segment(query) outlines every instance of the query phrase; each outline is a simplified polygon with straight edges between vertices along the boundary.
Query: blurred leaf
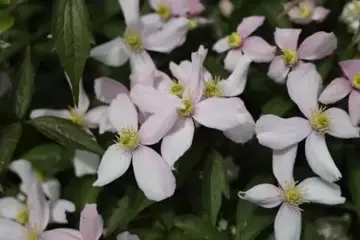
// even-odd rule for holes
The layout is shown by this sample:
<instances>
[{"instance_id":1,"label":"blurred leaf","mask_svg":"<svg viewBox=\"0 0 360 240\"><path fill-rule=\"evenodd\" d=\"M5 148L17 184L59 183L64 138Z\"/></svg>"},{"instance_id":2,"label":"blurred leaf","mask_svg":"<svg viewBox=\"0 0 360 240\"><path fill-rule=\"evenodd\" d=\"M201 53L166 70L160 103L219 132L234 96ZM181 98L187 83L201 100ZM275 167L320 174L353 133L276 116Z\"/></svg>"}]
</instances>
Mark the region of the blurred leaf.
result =
<instances>
[{"instance_id":1,"label":"blurred leaf","mask_svg":"<svg viewBox=\"0 0 360 240\"><path fill-rule=\"evenodd\" d=\"M15 123L8 126L6 126L1 130L0 135L0 172L3 172L6 168L7 170L7 166L12 159L15 150L22 133L22 125L19 123Z\"/></svg>"},{"instance_id":2,"label":"blurred leaf","mask_svg":"<svg viewBox=\"0 0 360 240\"><path fill-rule=\"evenodd\" d=\"M321 63L317 65L318 72L319 72L323 79L325 81L329 75L331 71L334 68L335 60L333 55L322 61L321 62Z\"/></svg>"},{"instance_id":3,"label":"blurred leaf","mask_svg":"<svg viewBox=\"0 0 360 240\"><path fill-rule=\"evenodd\" d=\"M8 30L14 25L15 21L14 17L8 14L2 13L0 11L0 34Z\"/></svg>"},{"instance_id":4,"label":"blurred leaf","mask_svg":"<svg viewBox=\"0 0 360 240\"><path fill-rule=\"evenodd\" d=\"M97 154L102 155L104 151L100 145L95 141L94 141L92 136L87 133L77 125L68 120L50 116L44 116L33 119L29 122L33 127L46 136L52 139L65 146L72 145L79 149L83 150L87 150L93 152Z\"/></svg>"},{"instance_id":5,"label":"blurred leaf","mask_svg":"<svg viewBox=\"0 0 360 240\"><path fill-rule=\"evenodd\" d=\"M11 0L0 0L0 5L7 5L11 4Z\"/></svg>"},{"instance_id":6,"label":"blurred leaf","mask_svg":"<svg viewBox=\"0 0 360 240\"><path fill-rule=\"evenodd\" d=\"M349 159L348 164L348 184L351 195L352 202L354 206L357 211L357 213L360 217L360 163L358 158L354 159Z\"/></svg>"},{"instance_id":7,"label":"blurred leaf","mask_svg":"<svg viewBox=\"0 0 360 240\"><path fill-rule=\"evenodd\" d=\"M21 66L15 93L15 113L18 119L22 119L25 115L27 112L31 102L33 91L35 74L33 66L31 60L31 52L30 47L27 47L25 51L25 56L23 62Z\"/></svg>"},{"instance_id":8,"label":"blurred leaf","mask_svg":"<svg viewBox=\"0 0 360 240\"><path fill-rule=\"evenodd\" d=\"M179 229L175 228L174 228L167 234L165 239L168 240L191 240L194 238L189 237L187 233Z\"/></svg>"},{"instance_id":9,"label":"blurred leaf","mask_svg":"<svg viewBox=\"0 0 360 240\"><path fill-rule=\"evenodd\" d=\"M271 214L259 214L255 215L255 213L247 222L247 226L241 230L239 238L237 235L238 239L245 240L253 240L266 228L272 224L273 224L274 218L274 217L276 217Z\"/></svg>"},{"instance_id":10,"label":"blurred leaf","mask_svg":"<svg viewBox=\"0 0 360 240\"><path fill-rule=\"evenodd\" d=\"M164 235L164 233L163 233L157 229L143 229L141 230L137 230L136 232L138 236L139 234L140 239L145 240L156 240L163 239Z\"/></svg>"},{"instance_id":11,"label":"blurred leaf","mask_svg":"<svg viewBox=\"0 0 360 240\"><path fill-rule=\"evenodd\" d=\"M282 117L280 116L284 116L289 110L295 106L293 102L287 98L284 97L280 95L274 97L269 101L262 107L262 114L272 114Z\"/></svg>"},{"instance_id":12,"label":"blurred leaf","mask_svg":"<svg viewBox=\"0 0 360 240\"><path fill-rule=\"evenodd\" d=\"M86 4L85 4L84 0L58 0L53 16L52 31L53 37L58 55L64 68L70 79L72 86L72 91L74 96L75 102L77 102L79 91L79 83L84 69L85 63L89 55L90 50L91 34L89 26L89 18Z\"/></svg>"}]
</instances>

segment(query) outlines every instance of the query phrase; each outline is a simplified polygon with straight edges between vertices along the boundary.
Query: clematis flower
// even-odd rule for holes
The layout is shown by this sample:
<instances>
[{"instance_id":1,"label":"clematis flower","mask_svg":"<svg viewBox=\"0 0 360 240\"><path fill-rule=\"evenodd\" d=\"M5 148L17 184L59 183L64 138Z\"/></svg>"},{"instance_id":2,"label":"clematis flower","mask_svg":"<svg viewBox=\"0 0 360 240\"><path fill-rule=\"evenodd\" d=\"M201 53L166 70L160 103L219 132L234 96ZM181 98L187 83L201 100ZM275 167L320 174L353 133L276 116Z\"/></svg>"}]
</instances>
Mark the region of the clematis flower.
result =
<instances>
[{"instance_id":1,"label":"clematis flower","mask_svg":"<svg viewBox=\"0 0 360 240\"><path fill-rule=\"evenodd\" d=\"M178 89L172 87L173 93L155 89L150 86L146 86L138 84L133 87L130 93L131 98L141 111L153 114L142 124L142 129L149 129L143 139L144 143L149 144L154 144L158 142L162 139L161 150L162 155L169 165L173 167L174 163L191 147L195 129L195 122L204 126L224 131L237 126L243 121L248 119L248 113L242 100L238 98L227 98L213 97L202 99L204 86L202 74L203 74L203 62L208 51L201 46L198 51L192 54L191 71L184 83L184 89L182 94L178 94Z\"/></svg>"},{"instance_id":2,"label":"clematis flower","mask_svg":"<svg viewBox=\"0 0 360 240\"><path fill-rule=\"evenodd\" d=\"M275 56L269 67L268 73L267 75L277 83L285 83L286 78L289 72L304 62L301 60L318 60L332 54L337 47L337 39L334 33L317 32L307 38L302 42L298 49L298 39L302 29L288 29L276 28L274 35L275 41L277 46L279 47L282 54L279 56Z\"/></svg>"},{"instance_id":3,"label":"clematis flower","mask_svg":"<svg viewBox=\"0 0 360 240\"><path fill-rule=\"evenodd\" d=\"M272 60L275 54L276 48L270 45L263 39L257 36L250 36L254 31L262 25L265 19L263 16L253 16L244 18L238 26L236 31L225 37L216 42L213 47L213 50L219 53L225 52L230 50L226 56L224 60L225 69L229 71L233 71L237 63L242 55L244 54L248 56L255 62L268 62Z\"/></svg>"},{"instance_id":4,"label":"clematis flower","mask_svg":"<svg viewBox=\"0 0 360 240\"><path fill-rule=\"evenodd\" d=\"M322 86L322 80L314 65L310 63L304 63L290 73L287 82L287 87L290 97L297 105L306 118L296 117L284 119L274 115L264 115L257 121L255 131L258 139L261 144L275 150L281 150L289 146L297 143L306 138L305 147L306 158L310 166L314 172L324 179L331 182L341 179L341 174L334 162L326 145L325 138L325 133L340 138L355 138L359 137L359 129L352 125L349 115L341 109L337 108L332 108L328 109L319 106L317 101L319 92Z\"/></svg>"},{"instance_id":5,"label":"clematis flower","mask_svg":"<svg viewBox=\"0 0 360 240\"><path fill-rule=\"evenodd\" d=\"M359 13L360 15L360 2L356 1L350 1L346 2L343 8L340 18L340 20L346 24L347 24L349 32L356 33L357 29L359 28L360 22Z\"/></svg>"},{"instance_id":6,"label":"clematis flower","mask_svg":"<svg viewBox=\"0 0 360 240\"><path fill-rule=\"evenodd\" d=\"M139 187L150 200L160 201L173 195L175 188L175 178L172 173L170 168L162 157L152 149L145 145L149 145L148 139L149 131L152 130L151 125L143 125L138 130L138 117L136 109L128 96L124 94L118 94L116 98L111 103L108 111L110 121L117 130L119 135L116 142L108 148L102 158L98 171L98 178L93 186L103 186L113 181L123 175L129 167L132 160L135 177Z\"/></svg>"},{"instance_id":7,"label":"clematis flower","mask_svg":"<svg viewBox=\"0 0 360 240\"><path fill-rule=\"evenodd\" d=\"M126 29L123 37L118 37L110 41L91 49L90 56L99 61L107 65L117 67L122 65L130 59L131 68L135 68L139 61L145 61L150 58L146 50L164 53L168 53L184 43L188 29L188 20L185 18L181 18L171 19L160 31L152 27L148 27L141 22L139 10L139 0L119 0L120 5L126 22ZM152 62L148 62L148 64L152 64Z\"/></svg>"},{"instance_id":8,"label":"clematis flower","mask_svg":"<svg viewBox=\"0 0 360 240\"><path fill-rule=\"evenodd\" d=\"M0 235L3 239L16 240L20 239L33 240L55 240L59 239L66 240L74 240L73 236L66 232L59 230L60 229L45 230L48 224L50 217L50 211L49 204L46 200L40 185L34 176L28 183L30 187L28 195L27 203L28 209L28 220L26 225L22 225L19 223L11 220L5 219L0 218Z\"/></svg>"},{"instance_id":9,"label":"clematis flower","mask_svg":"<svg viewBox=\"0 0 360 240\"><path fill-rule=\"evenodd\" d=\"M298 5L291 7L291 3L284 4L284 7L291 21L298 24L307 24L311 22L311 21L322 22L327 16L330 12L330 10L320 6L316 6L316 1L314 0L302 0Z\"/></svg>"},{"instance_id":10,"label":"clematis flower","mask_svg":"<svg viewBox=\"0 0 360 240\"><path fill-rule=\"evenodd\" d=\"M293 170L297 149L297 145L293 145L274 154L273 159L273 171L280 187L266 183L257 185L245 192L239 192L238 196L255 204L265 208L273 208L280 205L280 208L275 218L274 224L275 238L278 240L299 240L301 235L302 210L299 206L304 203L314 203L330 205L335 205L345 203L345 198L341 196L341 190L339 186L333 183L327 182L317 177L308 178L297 184L294 180L293 175Z\"/></svg>"},{"instance_id":11,"label":"clematis flower","mask_svg":"<svg viewBox=\"0 0 360 240\"><path fill-rule=\"evenodd\" d=\"M136 235L130 234L130 233L126 231L127 232L124 232L118 235L116 240L140 240L140 238Z\"/></svg>"},{"instance_id":12,"label":"clematis flower","mask_svg":"<svg viewBox=\"0 0 360 240\"><path fill-rule=\"evenodd\" d=\"M226 17L230 17L234 10L234 8L233 4L231 0L220 0L219 3L219 9L222 15Z\"/></svg>"},{"instance_id":13,"label":"clematis flower","mask_svg":"<svg viewBox=\"0 0 360 240\"><path fill-rule=\"evenodd\" d=\"M336 78L324 89L319 98L319 101L324 104L330 104L338 101L342 99L347 95L350 94L349 96L348 105L350 117L354 125L358 125L360 121L360 60L347 60L339 63L340 66L345 75L345 77Z\"/></svg>"}]
</instances>

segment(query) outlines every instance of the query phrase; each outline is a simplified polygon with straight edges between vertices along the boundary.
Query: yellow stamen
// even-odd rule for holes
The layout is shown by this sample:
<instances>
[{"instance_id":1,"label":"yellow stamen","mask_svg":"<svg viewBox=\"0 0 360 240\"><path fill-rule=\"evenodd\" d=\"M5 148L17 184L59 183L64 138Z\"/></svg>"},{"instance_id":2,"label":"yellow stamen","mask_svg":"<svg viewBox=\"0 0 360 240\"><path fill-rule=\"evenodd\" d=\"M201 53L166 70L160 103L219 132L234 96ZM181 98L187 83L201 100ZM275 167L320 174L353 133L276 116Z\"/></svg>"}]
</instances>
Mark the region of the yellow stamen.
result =
<instances>
[{"instance_id":1,"label":"yellow stamen","mask_svg":"<svg viewBox=\"0 0 360 240\"><path fill-rule=\"evenodd\" d=\"M300 11L300 16L305 18L309 18L312 14L312 10L310 6L306 5L303 5L299 7Z\"/></svg>"},{"instance_id":2,"label":"yellow stamen","mask_svg":"<svg viewBox=\"0 0 360 240\"><path fill-rule=\"evenodd\" d=\"M38 233L37 232L33 232L33 231L29 233L27 237L27 240L39 240Z\"/></svg>"},{"instance_id":3,"label":"yellow stamen","mask_svg":"<svg viewBox=\"0 0 360 240\"><path fill-rule=\"evenodd\" d=\"M297 206L305 202L306 202L304 198L305 192L297 187L295 182L293 182L289 184L285 190L284 188L283 196L283 200L284 202L292 205Z\"/></svg>"},{"instance_id":4,"label":"yellow stamen","mask_svg":"<svg viewBox=\"0 0 360 240\"><path fill-rule=\"evenodd\" d=\"M290 49L282 49L284 50L280 50L283 52L282 57L284 61L287 65L293 66L293 65L297 64L298 60L298 55L296 50Z\"/></svg>"},{"instance_id":5,"label":"yellow stamen","mask_svg":"<svg viewBox=\"0 0 360 240\"><path fill-rule=\"evenodd\" d=\"M70 108L70 113L69 120L70 120L74 123L81 126L86 126L86 122L85 119L83 115L78 113L75 108Z\"/></svg>"},{"instance_id":6,"label":"yellow stamen","mask_svg":"<svg viewBox=\"0 0 360 240\"><path fill-rule=\"evenodd\" d=\"M26 206L24 206L17 215L16 217L16 221L19 223L23 225L27 223L29 218L29 214L28 207Z\"/></svg>"},{"instance_id":7,"label":"yellow stamen","mask_svg":"<svg viewBox=\"0 0 360 240\"><path fill-rule=\"evenodd\" d=\"M219 89L218 82L220 81L220 77L215 77L214 79L208 80L209 81L205 82L204 91L204 96L207 97L219 97L221 94L221 90Z\"/></svg>"},{"instance_id":8,"label":"yellow stamen","mask_svg":"<svg viewBox=\"0 0 360 240\"><path fill-rule=\"evenodd\" d=\"M121 130L120 135L117 140L118 144L123 148L131 150L135 149L138 145L140 140L138 135L138 131L131 127L126 127Z\"/></svg>"},{"instance_id":9,"label":"yellow stamen","mask_svg":"<svg viewBox=\"0 0 360 240\"><path fill-rule=\"evenodd\" d=\"M231 33L228 37L228 44L233 48L237 48L241 46L242 42L242 38L240 34L236 32Z\"/></svg>"},{"instance_id":10,"label":"yellow stamen","mask_svg":"<svg viewBox=\"0 0 360 240\"><path fill-rule=\"evenodd\" d=\"M355 74L357 75L354 75L351 81L351 85L355 88L360 90L360 74Z\"/></svg>"},{"instance_id":11,"label":"yellow stamen","mask_svg":"<svg viewBox=\"0 0 360 240\"><path fill-rule=\"evenodd\" d=\"M134 50L141 50L143 47L141 36L138 35L140 34L134 33L126 33L124 37L125 40L129 47L133 49Z\"/></svg>"},{"instance_id":12,"label":"yellow stamen","mask_svg":"<svg viewBox=\"0 0 360 240\"><path fill-rule=\"evenodd\" d=\"M182 84L179 83L174 81L172 85L170 90L172 94L173 94L179 97L182 97L183 91L184 93L184 88Z\"/></svg>"},{"instance_id":13,"label":"yellow stamen","mask_svg":"<svg viewBox=\"0 0 360 240\"><path fill-rule=\"evenodd\" d=\"M326 111L326 108L322 107L313 111L311 117L310 122L313 129L321 133L325 133L328 132L330 124L331 124L331 120Z\"/></svg>"},{"instance_id":14,"label":"yellow stamen","mask_svg":"<svg viewBox=\"0 0 360 240\"><path fill-rule=\"evenodd\" d=\"M34 170L34 173L36 177L39 182L43 182L47 180L47 179L46 175L38 170Z\"/></svg>"},{"instance_id":15,"label":"yellow stamen","mask_svg":"<svg viewBox=\"0 0 360 240\"><path fill-rule=\"evenodd\" d=\"M171 10L170 6L168 4L164 4L162 3L158 5L157 13L160 17L160 18L164 20L168 20L171 16L172 13Z\"/></svg>"},{"instance_id":16,"label":"yellow stamen","mask_svg":"<svg viewBox=\"0 0 360 240\"><path fill-rule=\"evenodd\" d=\"M180 109L179 110L180 115L186 117L190 116L191 115L193 111L193 107L192 102L190 99L186 99L181 102L184 104L184 107Z\"/></svg>"},{"instance_id":17,"label":"yellow stamen","mask_svg":"<svg viewBox=\"0 0 360 240\"><path fill-rule=\"evenodd\" d=\"M198 22L196 18L189 18L191 19L187 19L189 20L188 25L188 26L190 30L194 29L198 27Z\"/></svg>"}]
</instances>

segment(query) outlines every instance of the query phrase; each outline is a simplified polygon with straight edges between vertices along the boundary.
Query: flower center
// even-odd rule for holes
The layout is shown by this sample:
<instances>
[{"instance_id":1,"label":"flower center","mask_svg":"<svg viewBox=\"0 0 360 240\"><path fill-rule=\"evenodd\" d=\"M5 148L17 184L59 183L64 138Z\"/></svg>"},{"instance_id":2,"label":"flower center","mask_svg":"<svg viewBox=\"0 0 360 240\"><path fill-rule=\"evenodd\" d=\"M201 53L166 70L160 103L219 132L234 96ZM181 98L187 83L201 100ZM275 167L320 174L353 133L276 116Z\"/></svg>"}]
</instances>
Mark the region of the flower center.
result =
<instances>
[{"instance_id":1,"label":"flower center","mask_svg":"<svg viewBox=\"0 0 360 240\"><path fill-rule=\"evenodd\" d=\"M198 26L198 22L196 18L189 18L191 19L187 19L189 20L188 25L189 29L192 29L190 30L197 28Z\"/></svg>"},{"instance_id":2,"label":"flower center","mask_svg":"<svg viewBox=\"0 0 360 240\"><path fill-rule=\"evenodd\" d=\"M83 115L78 113L75 108L70 108L70 113L69 120L78 125L82 126L86 126L86 122L84 117Z\"/></svg>"},{"instance_id":3,"label":"flower center","mask_svg":"<svg viewBox=\"0 0 360 240\"><path fill-rule=\"evenodd\" d=\"M305 18L309 18L310 17L312 13L312 8L311 10L310 6L306 5L303 5L299 7L300 11L300 16Z\"/></svg>"},{"instance_id":4,"label":"flower center","mask_svg":"<svg viewBox=\"0 0 360 240\"><path fill-rule=\"evenodd\" d=\"M174 81L172 85L170 90L172 94L177 96L181 98L184 91L184 89L183 85L182 85L179 83Z\"/></svg>"},{"instance_id":5,"label":"flower center","mask_svg":"<svg viewBox=\"0 0 360 240\"><path fill-rule=\"evenodd\" d=\"M327 113L326 112L326 108L319 108L315 110L312 113L310 121L312 128L321 133L325 133L328 132L331 121L331 120Z\"/></svg>"},{"instance_id":6,"label":"flower center","mask_svg":"<svg viewBox=\"0 0 360 240\"><path fill-rule=\"evenodd\" d=\"M26 206L24 206L17 215L16 217L16 221L19 223L23 225L27 223L29 218L29 214L28 207Z\"/></svg>"},{"instance_id":7,"label":"flower center","mask_svg":"<svg viewBox=\"0 0 360 240\"><path fill-rule=\"evenodd\" d=\"M228 37L228 44L233 48L237 48L241 46L242 42L242 38L240 34L236 32L231 33Z\"/></svg>"},{"instance_id":8,"label":"flower center","mask_svg":"<svg viewBox=\"0 0 360 240\"><path fill-rule=\"evenodd\" d=\"M283 201L289 204L297 206L305 202L304 197L305 194L303 190L302 190L297 187L295 182L294 182L290 184L289 185L284 191L283 194Z\"/></svg>"},{"instance_id":9,"label":"flower center","mask_svg":"<svg viewBox=\"0 0 360 240\"><path fill-rule=\"evenodd\" d=\"M140 140L138 135L138 131L131 127L126 127L122 129L120 135L117 140L118 144L123 148L131 150L136 148L138 145Z\"/></svg>"},{"instance_id":10,"label":"flower center","mask_svg":"<svg viewBox=\"0 0 360 240\"><path fill-rule=\"evenodd\" d=\"M360 74L355 74L357 75L354 75L351 81L351 85L355 88L359 90L360 90Z\"/></svg>"},{"instance_id":11,"label":"flower center","mask_svg":"<svg viewBox=\"0 0 360 240\"><path fill-rule=\"evenodd\" d=\"M220 81L220 77L215 77L214 79L208 80L206 83L205 81L204 92L205 97L219 97L221 95L221 91L218 86L218 82Z\"/></svg>"},{"instance_id":12,"label":"flower center","mask_svg":"<svg viewBox=\"0 0 360 240\"><path fill-rule=\"evenodd\" d=\"M171 16L171 9L169 5L165 4L159 4L158 6L157 13L160 17L160 18L164 20L168 20Z\"/></svg>"},{"instance_id":13,"label":"flower center","mask_svg":"<svg viewBox=\"0 0 360 240\"><path fill-rule=\"evenodd\" d=\"M43 182L47 180L47 179L46 175L38 170L34 170L35 177L36 177L39 182Z\"/></svg>"},{"instance_id":14,"label":"flower center","mask_svg":"<svg viewBox=\"0 0 360 240\"><path fill-rule=\"evenodd\" d=\"M186 99L181 102L185 105L184 106L183 108L179 109L179 114L182 116L187 117L191 115L193 111L193 107L192 102L190 99Z\"/></svg>"},{"instance_id":15,"label":"flower center","mask_svg":"<svg viewBox=\"0 0 360 240\"><path fill-rule=\"evenodd\" d=\"M295 65L298 61L298 55L296 50L290 49L283 49L282 52L283 53L282 56L283 59L286 64L291 66Z\"/></svg>"},{"instance_id":16,"label":"flower center","mask_svg":"<svg viewBox=\"0 0 360 240\"><path fill-rule=\"evenodd\" d=\"M126 33L124 38L129 47L133 49L134 50L141 50L143 47L142 40L139 34L135 33Z\"/></svg>"},{"instance_id":17,"label":"flower center","mask_svg":"<svg viewBox=\"0 0 360 240\"><path fill-rule=\"evenodd\" d=\"M27 240L39 240L38 233L33 231L29 232L28 237L27 235Z\"/></svg>"}]
</instances>

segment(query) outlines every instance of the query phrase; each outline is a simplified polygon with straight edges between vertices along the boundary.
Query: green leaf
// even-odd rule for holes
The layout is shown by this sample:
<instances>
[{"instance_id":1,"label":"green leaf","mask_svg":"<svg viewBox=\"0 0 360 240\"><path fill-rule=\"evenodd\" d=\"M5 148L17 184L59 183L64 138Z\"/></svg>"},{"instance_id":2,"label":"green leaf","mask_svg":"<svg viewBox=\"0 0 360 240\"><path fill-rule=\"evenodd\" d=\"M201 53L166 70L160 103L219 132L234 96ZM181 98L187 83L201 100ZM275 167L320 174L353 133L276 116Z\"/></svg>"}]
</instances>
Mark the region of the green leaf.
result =
<instances>
[{"instance_id":1,"label":"green leaf","mask_svg":"<svg viewBox=\"0 0 360 240\"><path fill-rule=\"evenodd\" d=\"M6 126L1 130L0 135L0 172L3 172L6 168L7 170L7 166L12 159L15 150L22 133L22 125L19 123L15 123L8 126Z\"/></svg>"},{"instance_id":2,"label":"green leaf","mask_svg":"<svg viewBox=\"0 0 360 240\"><path fill-rule=\"evenodd\" d=\"M53 16L52 29L56 49L62 64L70 80L74 97L76 103L79 95L79 84L84 68L86 60L89 56L90 48L91 36L88 12L84 0L58 0Z\"/></svg>"},{"instance_id":3,"label":"green leaf","mask_svg":"<svg viewBox=\"0 0 360 240\"><path fill-rule=\"evenodd\" d=\"M30 47L27 47L25 51L25 56L23 62L21 66L15 94L15 113L18 119L22 119L25 115L28 110L29 107L31 102L33 92L35 72L31 61L31 52Z\"/></svg>"},{"instance_id":4,"label":"green leaf","mask_svg":"<svg viewBox=\"0 0 360 240\"><path fill-rule=\"evenodd\" d=\"M7 5L11 4L11 0L0 0L0 5Z\"/></svg>"},{"instance_id":5,"label":"green leaf","mask_svg":"<svg viewBox=\"0 0 360 240\"><path fill-rule=\"evenodd\" d=\"M272 224L274 220L274 216L271 214L260 213L256 215L254 215L247 221L247 225L240 233L240 234L237 239L246 240L254 240L261 232Z\"/></svg>"},{"instance_id":6,"label":"green leaf","mask_svg":"<svg viewBox=\"0 0 360 240\"><path fill-rule=\"evenodd\" d=\"M185 232L179 229L175 228L173 229L167 234L165 239L168 240L190 240L194 238L192 238Z\"/></svg>"},{"instance_id":7,"label":"green leaf","mask_svg":"<svg viewBox=\"0 0 360 240\"><path fill-rule=\"evenodd\" d=\"M45 173L49 175L53 175L60 171L68 168L72 166L73 151L70 149L57 144L44 144L35 147L26 152L21 158L30 161L34 167L41 172Z\"/></svg>"},{"instance_id":8,"label":"green leaf","mask_svg":"<svg viewBox=\"0 0 360 240\"><path fill-rule=\"evenodd\" d=\"M0 15L0 34L8 30L14 25L15 21L14 17L8 14L4 13L0 13L1 17Z\"/></svg>"},{"instance_id":9,"label":"green leaf","mask_svg":"<svg viewBox=\"0 0 360 240\"><path fill-rule=\"evenodd\" d=\"M140 229L142 230L137 230L136 233L139 237L140 235L140 239L145 240L156 240L163 239L164 235L164 233L163 233L157 229Z\"/></svg>"},{"instance_id":10,"label":"green leaf","mask_svg":"<svg viewBox=\"0 0 360 240\"><path fill-rule=\"evenodd\" d=\"M273 98L265 104L262 108L262 114L273 114L279 116L284 116L289 110L295 106L293 102L290 100L281 96L276 96Z\"/></svg>"},{"instance_id":11,"label":"green leaf","mask_svg":"<svg viewBox=\"0 0 360 240\"><path fill-rule=\"evenodd\" d=\"M104 151L98 143L92 139L93 137L87 133L77 125L68 120L50 116L44 116L33 119L29 122L33 127L46 136L52 139L65 146L69 145L73 145L77 148L83 150L87 150L93 152L97 154L102 155Z\"/></svg>"},{"instance_id":12,"label":"green leaf","mask_svg":"<svg viewBox=\"0 0 360 240\"><path fill-rule=\"evenodd\" d=\"M351 195L351 197L353 205L357 211L357 213L360 217L360 163L358 159L358 158L354 159L349 159L348 174L348 184Z\"/></svg>"}]
</instances>

